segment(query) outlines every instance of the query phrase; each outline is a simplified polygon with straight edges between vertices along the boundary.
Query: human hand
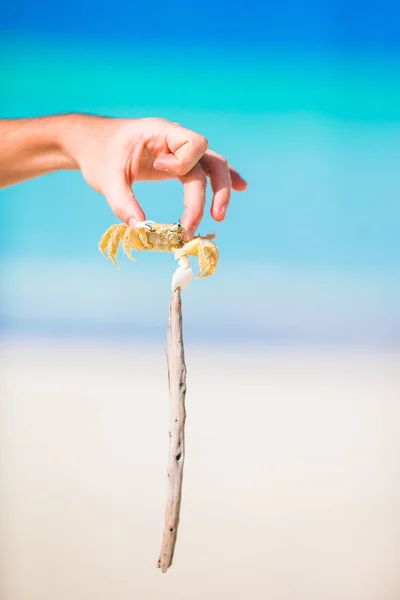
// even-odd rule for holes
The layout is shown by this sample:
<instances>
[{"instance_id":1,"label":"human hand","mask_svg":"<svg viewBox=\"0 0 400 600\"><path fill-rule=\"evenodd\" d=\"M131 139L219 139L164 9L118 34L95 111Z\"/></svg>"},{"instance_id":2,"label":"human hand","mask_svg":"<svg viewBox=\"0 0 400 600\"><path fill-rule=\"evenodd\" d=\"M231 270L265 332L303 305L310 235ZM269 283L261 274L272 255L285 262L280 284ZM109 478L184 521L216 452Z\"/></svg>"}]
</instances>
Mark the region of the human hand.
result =
<instances>
[{"instance_id":1,"label":"human hand","mask_svg":"<svg viewBox=\"0 0 400 600\"><path fill-rule=\"evenodd\" d=\"M207 176L210 180L213 194L211 214L216 221L224 220L231 196L231 190L244 191L248 184L228 163L224 157L208 149L208 142L202 135L182 127L178 124L157 118L131 119L116 119L79 115L75 115L66 135L65 148L74 164L72 168L79 168L87 182L96 190L104 195L115 215L133 228L138 221L145 221L145 215L134 195L132 188L134 181L149 180L179 179L183 185L184 197L184 210L181 220L188 241L193 237L204 214Z\"/></svg>"}]
</instances>

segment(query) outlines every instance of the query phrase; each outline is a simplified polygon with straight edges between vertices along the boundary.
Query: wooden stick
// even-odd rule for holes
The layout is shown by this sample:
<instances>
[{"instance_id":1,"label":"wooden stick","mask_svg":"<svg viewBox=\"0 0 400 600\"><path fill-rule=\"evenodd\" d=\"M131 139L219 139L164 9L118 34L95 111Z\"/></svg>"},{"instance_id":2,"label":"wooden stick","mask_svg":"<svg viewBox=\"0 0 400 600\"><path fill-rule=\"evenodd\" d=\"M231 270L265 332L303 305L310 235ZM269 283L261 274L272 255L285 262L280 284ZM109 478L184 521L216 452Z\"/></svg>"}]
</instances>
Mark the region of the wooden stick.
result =
<instances>
[{"instance_id":1,"label":"wooden stick","mask_svg":"<svg viewBox=\"0 0 400 600\"><path fill-rule=\"evenodd\" d=\"M163 538L158 566L164 574L172 564L179 523L185 450L184 441L184 430L186 415L185 406L186 384L186 370L182 330L182 314L181 291L178 287L173 293L169 311L168 346L167 356L169 384L170 410L170 428L169 433L170 439L168 465L168 491Z\"/></svg>"}]
</instances>

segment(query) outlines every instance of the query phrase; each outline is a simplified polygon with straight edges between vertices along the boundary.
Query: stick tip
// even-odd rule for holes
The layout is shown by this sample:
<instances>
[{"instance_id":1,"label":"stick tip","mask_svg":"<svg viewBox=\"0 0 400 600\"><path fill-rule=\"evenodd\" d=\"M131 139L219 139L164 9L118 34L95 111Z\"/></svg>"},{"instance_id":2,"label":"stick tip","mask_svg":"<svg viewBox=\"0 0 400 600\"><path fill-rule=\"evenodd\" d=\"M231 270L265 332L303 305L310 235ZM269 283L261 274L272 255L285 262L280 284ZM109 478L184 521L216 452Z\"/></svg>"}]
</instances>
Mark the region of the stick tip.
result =
<instances>
[{"instance_id":1,"label":"stick tip","mask_svg":"<svg viewBox=\"0 0 400 600\"><path fill-rule=\"evenodd\" d=\"M161 557L157 563L157 568L159 568L160 569L162 573L166 573L168 569L168 566L164 563L162 563Z\"/></svg>"}]
</instances>

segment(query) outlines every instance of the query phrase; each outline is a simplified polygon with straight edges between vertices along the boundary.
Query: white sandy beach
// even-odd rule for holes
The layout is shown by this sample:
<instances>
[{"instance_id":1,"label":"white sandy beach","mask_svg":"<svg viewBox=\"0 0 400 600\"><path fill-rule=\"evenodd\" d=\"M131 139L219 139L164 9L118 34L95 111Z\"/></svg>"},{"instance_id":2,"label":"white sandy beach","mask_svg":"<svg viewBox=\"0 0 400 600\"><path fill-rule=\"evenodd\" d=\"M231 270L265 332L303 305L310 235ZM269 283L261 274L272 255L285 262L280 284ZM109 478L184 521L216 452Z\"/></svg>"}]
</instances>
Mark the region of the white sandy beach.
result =
<instances>
[{"instance_id":1,"label":"white sandy beach","mask_svg":"<svg viewBox=\"0 0 400 600\"><path fill-rule=\"evenodd\" d=\"M2 341L1 345L0 498L1 600L286 600L397 600L400 592L399 437L400 415L400 354L378 352L270 350L246 355L188 347L187 443L182 514L174 565L165 576L156 567L163 527L168 439L168 402L164 347L139 349L126 345L86 342Z\"/></svg>"}]
</instances>

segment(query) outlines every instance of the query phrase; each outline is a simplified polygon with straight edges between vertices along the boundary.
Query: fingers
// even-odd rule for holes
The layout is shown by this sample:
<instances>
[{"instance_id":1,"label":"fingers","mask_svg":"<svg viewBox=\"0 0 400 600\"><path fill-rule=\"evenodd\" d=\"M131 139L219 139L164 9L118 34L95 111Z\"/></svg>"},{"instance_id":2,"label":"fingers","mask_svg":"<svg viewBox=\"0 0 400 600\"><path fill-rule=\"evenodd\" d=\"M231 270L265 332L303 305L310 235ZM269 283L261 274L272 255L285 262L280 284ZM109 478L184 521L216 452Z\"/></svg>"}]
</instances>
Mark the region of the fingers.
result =
<instances>
[{"instance_id":1,"label":"fingers","mask_svg":"<svg viewBox=\"0 0 400 600\"><path fill-rule=\"evenodd\" d=\"M231 165L227 165L229 166L230 175L232 184L232 189L236 191L244 191L247 189L248 185L246 181L241 176Z\"/></svg>"},{"instance_id":2,"label":"fingers","mask_svg":"<svg viewBox=\"0 0 400 600\"><path fill-rule=\"evenodd\" d=\"M203 169L210 178L211 185L213 192L213 197L211 209L211 214L214 219L221 222L225 217L230 200L231 194L231 178L227 161L222 156L209 152L202 158L201 163Z\"/></svg>"},{"instance_id":3,"label":"fingers","mask_svg":"<svg viewBox=\"0 0 400 600\"><path fill-rule=\"evenodd\" d=\"M189 173L179 178L183 185L184 193L184 212L181 221L182 226L186 232L186 241L192 239L203 217L206 197L206 189L207 181L206 176L200 165L196 165Z\"/></svg>"},{"instance_id":4,"label":"fingers","mask_svg":"<svg viewBox=\"0 0 400 600\"><path fill-rule=\"evenodd\" d=\"M145 214L134 196L131 188L125 180L121 178L121 180L114 183L109 189L105 190L105 196L112 210L117 217L129 225L130 227L134 227L137 222L142 221L146 219Z\"/></svg>"},{"instance_id":5,"label":"fingers","mask_svg":"<svg viewBox=\"0 0 400 600\"><path fill-rule=\"evenodd\" d=\"M200 163L204 171L210 178L211 185L213 192L213 199L211 209L211 214L214 219L218 221L223 221L226 215L230 200L232 188L237 191L244 191L247 187L247 183L241 177L238 172L229 165L224 157L212 151L209 151L201 158Z\"/></svg>"},{"instance_id":6,"label":"fingers","mask_svg":"<svg viewBox=\"0 0 400 600\"><path fill-rule=\"evenodd\" d=\"M248 185L235 169L229 165L224 157L212 151L207 150L208 144L207 139L197 133L182 127L176 123L170 123L163 121L162 126L166 131L166 140L170 152L159 154L152 166L156 169L179 177L187 176L199 162L203 170L210 178L213 191L213 199L211 213L215 220L222 221L225 217L230 200L231 190L244 191ZM191 228L195 225L190 215L189 220Z\"/></svg>"},{"instance_id":7,"label":"fingers","mask_svg":"<svg viewBox=\"0 0 400 600\"><path fill-rule=\"evenodd\" d=\"M155 169L167 171L179 177L184 176L190 172L204 154L208 147L208 142L205 137L197 133L174 124L169 123L166 138L167 143L170 153L160 154L154 162L153 165Z\"/></svg>"}]
</instances>

